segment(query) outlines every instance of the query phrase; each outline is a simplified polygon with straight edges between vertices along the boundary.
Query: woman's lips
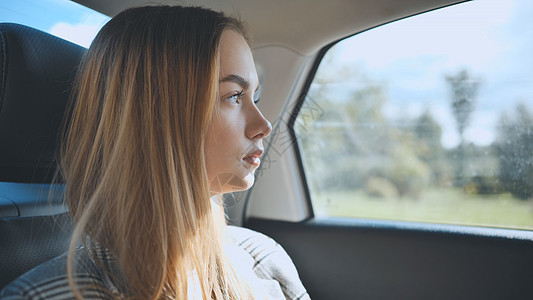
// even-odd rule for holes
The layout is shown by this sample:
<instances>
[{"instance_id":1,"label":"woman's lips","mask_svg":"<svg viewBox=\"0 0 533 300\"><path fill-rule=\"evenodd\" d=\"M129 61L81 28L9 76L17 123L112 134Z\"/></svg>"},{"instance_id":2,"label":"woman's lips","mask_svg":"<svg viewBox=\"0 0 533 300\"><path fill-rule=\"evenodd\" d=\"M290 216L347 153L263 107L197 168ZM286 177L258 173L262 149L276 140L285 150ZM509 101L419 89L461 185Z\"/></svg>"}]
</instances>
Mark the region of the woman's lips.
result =
<instances>
[{"instance_id":1,"label":"woman's lips","mask_svg":"<svg viewBox=\"0 0 533 300\"><path fill-rule=\"evenodd\" d=\"M260 165L261 160L260 159L261 154L262 156L263 150L259 149L254 151L253 151L249 154L243 158L243 160L252 165L256 166L256 167Z\"/></svg>"},{"instance_id":2,"label":"woman's lips","mask_svg":"<svg viewBox=\"0 0 533 300\"><path fill-rule=\"evenodd\" d=\"M248 157L244 157L246 158L242 159L252 165L257 166L261 165L260 164L260 158L257 156L252 156Z\"/></svg>"}]
</instances>

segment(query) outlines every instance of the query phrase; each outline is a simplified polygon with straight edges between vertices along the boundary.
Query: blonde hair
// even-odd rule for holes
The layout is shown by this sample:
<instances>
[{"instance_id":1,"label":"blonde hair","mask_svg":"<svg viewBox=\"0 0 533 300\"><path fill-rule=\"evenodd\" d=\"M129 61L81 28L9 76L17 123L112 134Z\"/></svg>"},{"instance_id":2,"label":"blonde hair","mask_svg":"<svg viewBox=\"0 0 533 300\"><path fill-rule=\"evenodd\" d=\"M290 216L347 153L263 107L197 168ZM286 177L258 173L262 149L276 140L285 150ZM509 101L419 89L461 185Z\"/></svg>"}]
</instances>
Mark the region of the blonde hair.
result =
<instances>
[{"instance_id":1,"label":"blonde hair","mask_svg":"<svg viewBox=\"0 0 533 300\"><path fill-rule=\"evenodd\" d=\"M126 290L128 299L186 299L191 278L197 278L202 298L233 299L252 297L250 290L236 274L222 250L221 229L225 220L217 215L211 204L204 155L206 133L215 109L219 71L218 51L222 30L232 29L247 37L241 23L220 13L201 8L187 7L151 6L126 10L112 19L102 28L84 57L77 80L74 103L61 154L61 171L66 183L65 197L71 214L76 223L69 252L68 269L69 282L77 298L81 300L82 294L75 284L74 260L76 243L87 236L107 248L116 258L121 275L111 274Z\"/></svg>"}]
</instances>

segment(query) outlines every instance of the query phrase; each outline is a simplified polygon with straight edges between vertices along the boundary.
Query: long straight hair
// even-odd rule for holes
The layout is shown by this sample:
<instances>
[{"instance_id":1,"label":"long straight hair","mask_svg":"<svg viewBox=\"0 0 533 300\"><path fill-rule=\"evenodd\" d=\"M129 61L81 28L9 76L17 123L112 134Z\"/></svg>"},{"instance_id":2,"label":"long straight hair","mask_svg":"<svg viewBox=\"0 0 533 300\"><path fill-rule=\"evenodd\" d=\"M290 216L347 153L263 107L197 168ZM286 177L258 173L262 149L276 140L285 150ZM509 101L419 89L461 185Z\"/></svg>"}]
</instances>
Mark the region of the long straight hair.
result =
<instances>
[{"instance_id":1,"label":"long straight hair","mask_svg":"<svg viewBox=\"0 0 533 300\"><path fill-rule=\"evenodd\" d=\"M191 281L195 281L201 298L232 299L251 298L251 291L236 274L223 252L220 229L224 224L224 218L218 217L211 204L204 155L204 147L207 130L215 110L219 71L219 47L222 31L228 29L235 30L248 39L241 23L237 20L203 8L160 6L150 6L130 9L118 14L103 27L91 45L82 62L76 83L74 101L61 153L61 171L66 183L65 197L71 214L76 223L69 252L68 269L69 282L77 298L82 299L83 292L75 285L75 247L80 240L88 245L86 237L106 247L115 256L121 275L110 274L125 290L128 299L184 299L192 295Z\"/></svg>"}]
</instances>

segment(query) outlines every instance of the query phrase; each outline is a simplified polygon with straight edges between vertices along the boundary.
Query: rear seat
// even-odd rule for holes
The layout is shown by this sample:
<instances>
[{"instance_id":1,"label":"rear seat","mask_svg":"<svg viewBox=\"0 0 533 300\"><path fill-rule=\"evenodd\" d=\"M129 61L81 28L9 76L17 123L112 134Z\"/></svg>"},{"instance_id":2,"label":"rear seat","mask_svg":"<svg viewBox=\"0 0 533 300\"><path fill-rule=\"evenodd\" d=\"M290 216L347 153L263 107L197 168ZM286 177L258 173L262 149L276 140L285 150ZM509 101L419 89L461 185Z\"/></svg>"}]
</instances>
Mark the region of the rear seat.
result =
<instances>
[{"instance_id":1,"label":"rear seat","mask_svg":"<svg viewBox=\"0 0 533 300\"><path fill-rule=\"evenodd\" d=\"M0 288L31 268L64 252L68 247L71 226L67 211L62 202L62 184L51 184L55 173L60 127L69 97L73 78L85 49L81 47L43 32L19 24L1 23L0 29L0 242Z\"/></svg>"}]
</instances>

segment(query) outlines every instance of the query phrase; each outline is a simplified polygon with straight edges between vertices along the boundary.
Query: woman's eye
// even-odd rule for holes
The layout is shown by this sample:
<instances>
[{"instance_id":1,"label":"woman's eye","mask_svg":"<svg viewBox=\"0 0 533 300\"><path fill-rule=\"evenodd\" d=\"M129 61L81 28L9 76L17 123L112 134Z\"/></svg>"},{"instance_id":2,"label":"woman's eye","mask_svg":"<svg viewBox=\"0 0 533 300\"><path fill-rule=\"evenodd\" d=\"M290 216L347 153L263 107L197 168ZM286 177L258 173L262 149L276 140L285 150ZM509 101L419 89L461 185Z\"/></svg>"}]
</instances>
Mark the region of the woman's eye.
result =
<instances>
[{"instance_id":1,"label":"woman's eye","mask_svg":"<svg viewBox=\"0 0 533 300\"><path fill-rule=\"evenodd\" d=\"M225 100L231 103L240 103L241 100L243 96L244 92L242 90L239 92L237 92L226 98Z\"/></svg>"}]
</instances>

